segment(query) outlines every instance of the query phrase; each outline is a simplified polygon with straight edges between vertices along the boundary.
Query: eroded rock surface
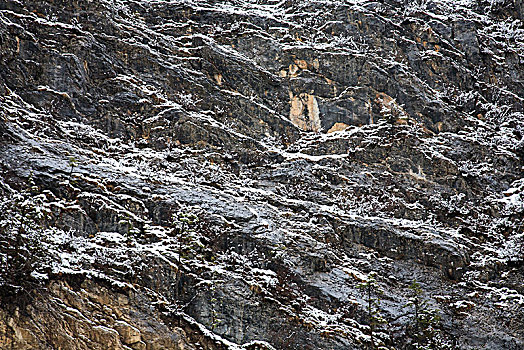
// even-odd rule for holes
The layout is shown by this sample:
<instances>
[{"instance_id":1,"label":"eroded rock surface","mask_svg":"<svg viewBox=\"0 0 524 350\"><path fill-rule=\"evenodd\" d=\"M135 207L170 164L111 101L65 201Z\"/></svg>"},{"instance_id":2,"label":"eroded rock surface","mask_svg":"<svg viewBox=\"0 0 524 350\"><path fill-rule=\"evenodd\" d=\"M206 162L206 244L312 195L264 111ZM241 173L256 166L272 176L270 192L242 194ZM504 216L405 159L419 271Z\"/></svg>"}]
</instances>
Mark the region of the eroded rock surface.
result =
<instances>
[{"instance_id":1,"label":"eroded rock surface","mask_svg":"<svg viewBox=\"0 0 524 350\"><path fill-rule=\"evenodd\" d=\"M127 1L0 0L0 196L1 272L0 345L2 349L352 349L414 349L417 341L430 349L524 349L524 102L524 33L521 1L396 1ZM414 337L413 280L419 282L424 307L441 315L424 339ZM359 287L374 273L382 293L379 310L385 322L371 332L366 296Z\"/></svg>"}]
</instances>

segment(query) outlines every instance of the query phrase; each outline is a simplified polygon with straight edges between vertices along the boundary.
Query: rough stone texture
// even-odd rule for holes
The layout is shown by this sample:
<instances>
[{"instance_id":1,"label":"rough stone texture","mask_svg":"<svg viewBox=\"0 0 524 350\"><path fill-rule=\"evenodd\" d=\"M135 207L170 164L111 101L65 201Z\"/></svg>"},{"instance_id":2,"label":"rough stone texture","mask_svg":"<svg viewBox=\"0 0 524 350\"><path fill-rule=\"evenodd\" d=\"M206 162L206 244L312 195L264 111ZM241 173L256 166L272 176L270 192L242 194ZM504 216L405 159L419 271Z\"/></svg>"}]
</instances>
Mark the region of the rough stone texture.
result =
<instances>
[{"instance_id":1,"label":"rough stone texture","mask_svg":"<svg viewBox=\"0 0 524 350\"><path fill-rule=\"evenodd\" d=\"M0 275L1 292L0 341L1 349L363 349L372 347L363 294L357 287L373 270L383 291L381 311L388 323L375 334L375 344L388 349L411 349L412 309L404 307L412 297L411 282L418 281L429 306L440 311L441 349L524 349L524 176L524 36L522 2L505 0L351 1L258 1L0 0L0 253L2 269L13 250L8 243L16 231L45 254L32 263L20 301L8 300L9 274ZM189 226L186 214L195 214L199 220Z\"/></svg>"},{"instance_id":2,"label":"rough stone texture","mask_svg":"<svg viewBox=\"0 0 524 350\"><path fill-rule=\"evenodd\" d=\"M73 288L66 281L54 281L49 284L45 294L37 297L26 310L16 310L12 312L2 311L1 318L6 321L2 325L1 341L2 349L111 349L115 350L128 349L125 344L134 349L194 349L186 342L187 336L182 328L170 328L164 325L160 314L151 310L152 301L143 295L137 295L132 291L120 291L108 289L102 285L88 280Z\"/></svg>"}]
</instances>

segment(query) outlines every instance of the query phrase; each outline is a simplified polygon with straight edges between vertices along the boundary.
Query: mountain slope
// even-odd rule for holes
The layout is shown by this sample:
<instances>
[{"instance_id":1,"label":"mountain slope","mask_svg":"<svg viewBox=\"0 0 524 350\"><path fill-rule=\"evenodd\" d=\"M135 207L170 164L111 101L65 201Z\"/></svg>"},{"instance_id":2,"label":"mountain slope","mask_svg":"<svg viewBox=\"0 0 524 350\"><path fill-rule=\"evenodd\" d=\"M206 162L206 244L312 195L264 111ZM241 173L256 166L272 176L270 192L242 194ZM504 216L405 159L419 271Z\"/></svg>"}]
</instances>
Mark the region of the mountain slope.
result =
<instances>
[{"instance_id":1,"label":"mountain slope","mask_svg":"<svg viewBox=\"0 0 524 350\"><path fill-rule=\"evenodd\" d=\"M0 1L0 77L1 253L2 257L0 347L8 349L226 349L230 348L325 349L396 348L509 349L523 349L524 214L523 7L519 1L190 1L27 1ZM415 311L414 301L428 314L441 316L425 320Z\"/></svg>"}]
</instances>

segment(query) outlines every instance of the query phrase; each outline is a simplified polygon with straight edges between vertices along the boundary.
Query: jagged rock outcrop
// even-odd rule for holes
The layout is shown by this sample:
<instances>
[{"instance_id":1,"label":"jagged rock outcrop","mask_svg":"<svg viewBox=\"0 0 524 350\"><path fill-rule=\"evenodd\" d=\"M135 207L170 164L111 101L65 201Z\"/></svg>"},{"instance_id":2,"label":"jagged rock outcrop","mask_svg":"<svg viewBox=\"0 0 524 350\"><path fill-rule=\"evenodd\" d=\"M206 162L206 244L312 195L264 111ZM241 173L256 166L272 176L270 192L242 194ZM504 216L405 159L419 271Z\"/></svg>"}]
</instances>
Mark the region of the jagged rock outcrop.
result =
<instances>
[{"instance_id":1,"label":"jagged rock outcrop","mask_svg":"<svg viewBox=\"0 0 524 350\"><path fill-rule=\"evenodd\" d=\"M375 346L390 349L436 348L445 349L524 349L524 176L524 28L520 0L335 1L264 1L0 0L0 259L0 349L363 349ZM377 310L386 323L374 324L365 292L373 275L383 293ZM441 318L416 322L413 301Z\"/></svg>"}]
</instances>

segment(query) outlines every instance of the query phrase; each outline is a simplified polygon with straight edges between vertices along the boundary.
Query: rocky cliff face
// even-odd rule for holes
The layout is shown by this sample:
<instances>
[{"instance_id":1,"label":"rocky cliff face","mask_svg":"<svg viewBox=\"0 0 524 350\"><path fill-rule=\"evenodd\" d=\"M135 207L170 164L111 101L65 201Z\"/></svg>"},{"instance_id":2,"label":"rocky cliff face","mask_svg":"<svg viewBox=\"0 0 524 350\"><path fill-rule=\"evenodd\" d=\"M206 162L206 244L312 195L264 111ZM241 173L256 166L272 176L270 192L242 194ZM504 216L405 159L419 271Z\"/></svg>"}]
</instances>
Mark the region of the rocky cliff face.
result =
<instances>
[{"instance_id":1,"label":"rocky cliff face","mask_svg":"<svg viewBox=\"0 0 524 350\"><path fill-rule=\"evenodd\" d=\"M194 349L524 349L524 49L523 4L518 0L255 1L6 0L0 2L0 259L0 349Z\"/></svg>"}]
</instances>

